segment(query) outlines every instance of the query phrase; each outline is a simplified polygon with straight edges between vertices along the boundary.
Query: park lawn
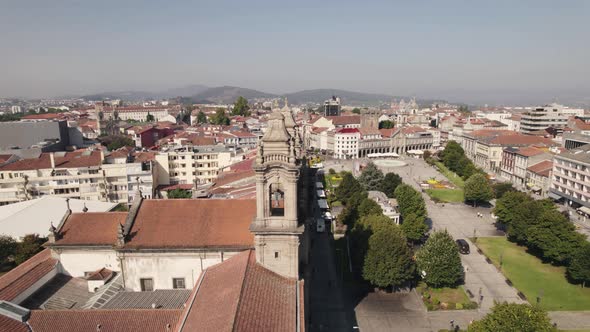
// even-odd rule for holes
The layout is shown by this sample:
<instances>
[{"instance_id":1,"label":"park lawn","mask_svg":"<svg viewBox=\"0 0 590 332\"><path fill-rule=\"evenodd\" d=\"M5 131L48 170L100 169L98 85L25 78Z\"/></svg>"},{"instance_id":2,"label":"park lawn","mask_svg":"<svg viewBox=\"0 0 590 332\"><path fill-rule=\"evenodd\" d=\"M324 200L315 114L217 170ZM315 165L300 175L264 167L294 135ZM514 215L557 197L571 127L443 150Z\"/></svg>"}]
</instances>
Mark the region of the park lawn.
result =
<instances>
[{"instance_id":1,"label":"park lawn","mask_svg":"<svg viewBox=\"0 0 590 332\"><path fill-rule=\"evenodd\" d=\"M464 186L464 180L459 176L447 168L442 162L436 161L435 162L435 163L439 170L439 172L445 176L451 182L457 187L459 188L463 188Z\"/></svg>"},{"instance_id":2,"label":"park lawn","mask_svg":"<svg viewBox=\"0 0 590 332\"><path fill-rule=\"evenodd\" d=\"M526 252L526 248L517 245L502 237L493 237L489 238L478 238L476 244L493 263L499 267L500 255L503 257L502 271L518 290L524 293L530 303L535 303L539 293L542 289L541 306L548 311L568 310L590 310L590 288L582 288L578 285L569 284L565 276L566 267L559 267L544 263L538 258Z\"/></svg>"},{"instance_id":3,"label":"park lawn","mask_svg":"<svg viewBox=\"0 0 590 332\"><path fill-rule=\"evenodd\" d=\"M426 189L426 191L430 197L436 200L443 202L451 203L462 202L464 201L464 194L462 189Z\"/></svg>"}]
</instances>

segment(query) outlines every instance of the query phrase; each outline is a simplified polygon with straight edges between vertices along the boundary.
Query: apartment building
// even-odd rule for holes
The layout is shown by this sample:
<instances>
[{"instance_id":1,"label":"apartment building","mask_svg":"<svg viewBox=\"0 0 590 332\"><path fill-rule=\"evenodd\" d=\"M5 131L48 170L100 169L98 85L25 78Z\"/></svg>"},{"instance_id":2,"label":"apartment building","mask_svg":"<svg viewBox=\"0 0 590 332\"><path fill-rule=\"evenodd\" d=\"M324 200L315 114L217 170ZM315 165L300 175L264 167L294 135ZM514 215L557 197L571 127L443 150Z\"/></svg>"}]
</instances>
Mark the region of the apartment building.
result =
<instances>
[{"instance_id":1,"label":"apartment building","mask_svg":"<svg viewBox=\"0 0 590 332\"><path fill-rule=\"evenodd\" d=\"M162 185L187 184L200 184L211 183L217 178L219 171L236 161L236 155L234 151L230 151L224 145L210 145L208 146L171 146L155 154L155 159L157 178L157 182Z\"/></svg>"},{"instance_id":2,"label":"apartment building","mask_svg":"<svg viewBox=\"0 0 590 332\"><path fill-rule=\"evenodd\" d=\"M180 107L162 106L147 106L149 107L137 106L114 107L97 104L94 110L98 119L99 112L103 114L103 119L106 120L113 118L117 115L117 118L124 121L131 120L142 122L146 121L148 114L154 117L156 122L165 121L175 121L175 117L170 115L170 111L180 111Z\"/></svg>"},{"instance_id":3,"label":"apartment building","mask_svg":"<svg viewBox=\"0 0 590 332\"><path fill-rule=\"evenodd\" d=\"M359 149L359 142L361 138L361 134L358 128L341 128L336 131L334 135L334 157L340 159L350 159L358 157Z\"/></svg>"},{"instance_id":4,"label":"apartment building","mask_svg":"<svg viewBox=\"0 0 590 332\"><path fill-rule=\"evenodd\" d=\"M575 207L580 206L590 207L590 145L585 145L576 149L556 155L553 162L552 181L549 196L556 200L564 200L570 205Z\"/></svg>"},{"instance_id":5,"label":"apartment building","mask_svg":"<svg viewBox=\"0 0 590 332\"><path fill-rule=\"evenodd\" d=\"M529 190L540 195L540 196L545 197L547 196L551 183L551 175L553 166L553 162L550 160L544 160L527 168L526 183Z\"/></svg>"},{"instance_id":6,"label":"apartment building","mask_svg":"<svg viewBox=\"0 0 590 332\"><path fill-rule=\"evenodd\" d=\"M115 152L105 158L103 150L79 150L71 152L42 153L36 158L23 159L0 167L0 205L23 201L49 195L87 200L93 200L130 204L134 194L129 194L137 188L137 181L139 177L142 194L146 197L152 197L154 187L151 160L135 160L128 150Z\"/></svg>"},{"instance_id":7,"label":"apartment building","mask_svg":"<svg viewBox=\"0 0 590 332\"><path fill-rule=\"evenodd\" d=\"M585 113L583 109L573 109L554 103L553 104L537 107L526 112L521 116L520 127L520 131L524 134L546 129L550 127L557 128L564 128L567 124L569 117L574 116L581 116Z\"/></svg>"},{"instance_id":8,"label":"apartment building","mask_svg":"<svg viewBox=\"0 0 590 332\"><path fill-rule=\"evenodd\" d=\"M504 148L501 163L501 176L509 180L518 188L526 189L527 185L527 169L531 166L545 160L551 161L552 155L544 150L534 147L529 146L525 147L510 147Z\"/></svg>"}]
</instances>

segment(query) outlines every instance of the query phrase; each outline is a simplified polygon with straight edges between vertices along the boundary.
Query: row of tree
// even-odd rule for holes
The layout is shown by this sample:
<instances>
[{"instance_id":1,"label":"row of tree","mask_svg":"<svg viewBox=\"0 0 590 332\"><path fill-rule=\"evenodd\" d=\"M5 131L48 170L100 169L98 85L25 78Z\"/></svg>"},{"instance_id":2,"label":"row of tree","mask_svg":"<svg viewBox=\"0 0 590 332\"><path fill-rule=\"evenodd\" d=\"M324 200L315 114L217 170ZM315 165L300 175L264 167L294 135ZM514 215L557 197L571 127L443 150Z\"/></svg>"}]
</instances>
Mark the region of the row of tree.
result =
<instances>
[{"instance_id":1,"label":"row of tree","mask_svg":"<svg viewBox=\"0 0 590 332\"><path fill-rule=\"evenodd\" d=\"M5 235L0 235L0 267L11 264L18 265L24 262L39 252L43 249L42 245L47 241L47 238L40 237L38 234L28 234L23 237L22 241L18 242L12 237Z\"/></svg>"},{"instance_id":2,"label":"row of tree","mask_svg":"<svg viewBox=\"0 0 590 332\"><path fill-rule=\"evenodd\" d=\"M470 159L466 156L464 151L460 144L454 141L449 141L440 155L440 159L447 168L463 178L465 180L472 176L472 175L476 173L480 173L485 174L481 169L476 167Z\"/></svg>"},{"instance_id":3,"label":"row of tree","mask_svg":"<svg viewBox=\"0 0 590 332\"><path fill-rule=\"evenodd\" d=\"M512 191L504 194L496 203L494 213L506 228L509 240L525 246L533 253L542 259L553 264L567 266L567 270L570 281L581 283L583 287L590 279L590 244L585 237L577 232L574 226L564 214L558 211L554 203L549 200L535 200L525 193Z\"/></svg>"}]
</instances>

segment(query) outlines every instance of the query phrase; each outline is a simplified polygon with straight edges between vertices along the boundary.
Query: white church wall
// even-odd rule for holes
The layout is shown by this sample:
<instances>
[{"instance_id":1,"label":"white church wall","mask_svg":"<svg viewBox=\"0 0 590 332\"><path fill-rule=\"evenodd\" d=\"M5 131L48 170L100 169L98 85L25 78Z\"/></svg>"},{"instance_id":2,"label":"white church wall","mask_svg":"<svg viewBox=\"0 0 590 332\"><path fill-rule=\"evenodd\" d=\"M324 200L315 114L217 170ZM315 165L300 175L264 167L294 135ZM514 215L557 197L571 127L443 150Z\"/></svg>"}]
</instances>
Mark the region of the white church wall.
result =
<instances>
[{"instance_id":1,"label":"white church wall","mask_svg":"<svg viewBox=\"0 0 590 332\"><path fill-rule=\"evenodd\" d=\"M116 254L114 250L103 250L91 249L87 250L81 249L64 249L59 255L59 259L64 273L73 277L84 277L85 272L92 272L102 268L106 268L115 271L120 271L120 269Z\"/></svg>"}]
</instances>

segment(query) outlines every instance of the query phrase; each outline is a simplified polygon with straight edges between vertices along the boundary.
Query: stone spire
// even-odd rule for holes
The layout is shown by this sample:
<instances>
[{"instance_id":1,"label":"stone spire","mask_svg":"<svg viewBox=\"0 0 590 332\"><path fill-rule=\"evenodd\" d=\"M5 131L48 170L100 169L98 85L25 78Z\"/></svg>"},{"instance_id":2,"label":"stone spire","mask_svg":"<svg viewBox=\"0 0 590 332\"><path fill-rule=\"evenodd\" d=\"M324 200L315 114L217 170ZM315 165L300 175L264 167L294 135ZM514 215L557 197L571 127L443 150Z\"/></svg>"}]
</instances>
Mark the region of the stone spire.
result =
<instances>
[{"instance_id":1,"label":"stone spire","mask_svg":"<svg viewBox=\"0 0 590 332\"><path fill-rule=\"evenodd\" d=\"M269 117L267 130L262 138L262 142L289 142L290 136L286 128L284 119L285 119L284 115L280 112L275 111Z\"/></svg>"}]
</instances>

